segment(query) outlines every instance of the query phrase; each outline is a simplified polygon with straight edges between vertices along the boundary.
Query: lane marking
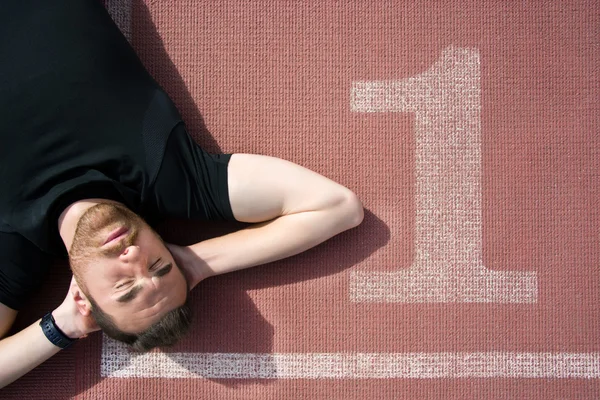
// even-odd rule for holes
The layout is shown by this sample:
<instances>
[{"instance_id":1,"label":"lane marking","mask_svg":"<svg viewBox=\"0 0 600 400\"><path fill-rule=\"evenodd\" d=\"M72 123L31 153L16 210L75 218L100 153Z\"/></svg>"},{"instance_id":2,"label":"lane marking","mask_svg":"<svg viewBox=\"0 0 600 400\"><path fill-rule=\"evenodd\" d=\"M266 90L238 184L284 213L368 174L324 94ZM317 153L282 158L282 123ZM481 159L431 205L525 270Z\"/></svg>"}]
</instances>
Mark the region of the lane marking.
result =
<instances>
[{"instance_id":1,"label":"lane marking","mask_svg":"<svg viewBox=\"0 0 600 400\"><path fill-rule=\"evenodd\" d=\"M481 94L479 53L477 49L450 47L443 51L441 58L428 70L417 76L398 81L353 82L351 93L351 111L364 113L385 112L415 112L416 158L416 227L415 261L409 269L392 272L376 272L356 271L351 273L350 296L352 302L391 302L414 303L451 302L536 303L538 299L537 273L532 271L497 271L487 269L483 263L481 158Z\"/></svg>"},{"instance_id":2,"label":"lane marking","mask_svg":"<svg viewBox=\"0 0 600 400\"><path fill-rule=\"evenodd\" d=\"M101 367L101 376L116 378L199 378L222 379L343 379L408 378L412 379L453 378L573 378L600 379L600 353L504 353L498 352L464 353L304 353L276 354L224 353L132 353L123 345L105 337Z\"/></svg>"}]
</instances>

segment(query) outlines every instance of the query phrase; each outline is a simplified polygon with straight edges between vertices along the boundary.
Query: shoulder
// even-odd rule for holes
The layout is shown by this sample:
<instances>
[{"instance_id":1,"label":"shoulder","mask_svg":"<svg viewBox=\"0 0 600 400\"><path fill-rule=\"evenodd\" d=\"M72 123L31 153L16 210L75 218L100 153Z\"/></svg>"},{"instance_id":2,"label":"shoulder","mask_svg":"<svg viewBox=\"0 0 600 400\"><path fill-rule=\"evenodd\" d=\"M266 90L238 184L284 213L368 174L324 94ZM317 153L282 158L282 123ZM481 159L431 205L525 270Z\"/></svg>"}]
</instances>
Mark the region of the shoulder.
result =
<instances>
[{"instance_id":1,"label":"shoulder","mask_svg":"<svg viewBox=\"0 0 600 400\"><path fill-rule=\"evenodd\" d=\"M51 264L53 257L46 253L42 252L39 248L19 234L13 233L0 232L0 303L15 310L19 309L22 304L26 301L31 294L39 288Z\"/></svg>"}]
</instances>

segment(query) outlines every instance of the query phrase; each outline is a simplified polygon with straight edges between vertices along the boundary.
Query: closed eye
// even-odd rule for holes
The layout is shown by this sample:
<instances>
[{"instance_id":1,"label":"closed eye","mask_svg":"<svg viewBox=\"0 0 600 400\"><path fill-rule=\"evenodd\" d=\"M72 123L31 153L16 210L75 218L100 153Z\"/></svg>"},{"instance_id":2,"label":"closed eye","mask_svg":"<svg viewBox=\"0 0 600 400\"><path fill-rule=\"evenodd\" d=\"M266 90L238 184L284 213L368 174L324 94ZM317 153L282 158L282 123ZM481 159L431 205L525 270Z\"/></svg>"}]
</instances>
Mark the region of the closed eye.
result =
<instances>
[{"instance_id":1,"label":"closed eye","mask_svg":"<svg viewBox=\"0 0 600 400\"><path fill-rule=\"evenodd\" d=\"M121 289L125 287L132 282L124 282L119 284L114 288L117 289Z\"/></svg>"},{"instance_id":2,"label":"closed eye","mask_svg":"<svg viewBox=\"0 0 600 400\"><path fill-rule=\"evenodd\" d=\"M119 302L124 303L132 301L143 288L143 286L137 285L127 292L116 299ZM156 277L161 277L169 273L172 269L172 264L170 263L164 266L158 270L153 274ZM154 268L154 265L158 265L159 260L150 268Z\"/></svg>"},{"instance_id":3,"label":"closed eye","mask_svg":"<svg viewBox=\"0 0 600 400\"><path fill-rule=\"evenodd\" d=\"M158 259L150 266L149 271L151 272L157 268L159 265L160 267L161 258Z\"/></svg>"}]
</instances>

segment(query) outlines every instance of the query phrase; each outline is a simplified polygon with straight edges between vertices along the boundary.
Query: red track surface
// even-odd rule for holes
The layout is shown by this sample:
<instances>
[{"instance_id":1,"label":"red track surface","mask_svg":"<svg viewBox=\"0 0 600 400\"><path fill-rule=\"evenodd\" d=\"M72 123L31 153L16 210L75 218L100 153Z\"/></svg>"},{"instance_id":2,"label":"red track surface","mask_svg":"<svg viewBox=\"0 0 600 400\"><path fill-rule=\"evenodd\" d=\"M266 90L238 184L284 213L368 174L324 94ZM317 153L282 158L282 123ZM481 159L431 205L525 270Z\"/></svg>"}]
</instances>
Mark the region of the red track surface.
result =
<instances>
[{"instance_id":1,"label":"red track surface","mask_svg":"<svg viewBox=\"0 0 600 400\"><path fill-rule=\"evenodd\" d=\"M600 399L600 5L595 1L547 2L447 1L421 4L410 1L264 2L134 2L131 10L131 42L150 71L177 103L193 136L211 152L246 152L278 156L311 168L355 190L367 208L364 224L290 260L210 279L195 290L195 328L186 340L167 352L184 369L125 368L98 334L79 343L0 392L1 399ZM364 300L350 290L358 273L416 271L415 276L441 275L455 286L439 289L417 283L398 283L410 295ZM476 265L486 270L517 271L517 285L534 276L531 297L496 293L485 300L448 294L464 276L466 289L482 289L472 281ZM393 370L396 361L379 363L378 369L353 363L357 354L449 354L451 365L429 364L412 373ZM308 363L299 369L276 359L266 362L266 373L256 372L256 364L240 369L245 378L225 379L219 374L235 373L215 353L309 355ZM21 327L61 301L69 281L62 264L29 310L18 317ZM237 227L176 222L161 229L168 240L191 242ZM194 373L194 358L203 353L217 362L210 377L171 377ZM463 355L481 355L484 364L499 356L501 365L456 366ZM356 82L387 81L372 92L360 92ZM309 356L329 352L341 360L322 363ZM352 364L347 375L335 371L344 361ZM528 364L518 354L539 355ZM559 358L571 353L581 364ZM313 379L311 374L327 372L327 378ZM436 301L426 293L443 293Z\"/></svg>"}]
</instances>

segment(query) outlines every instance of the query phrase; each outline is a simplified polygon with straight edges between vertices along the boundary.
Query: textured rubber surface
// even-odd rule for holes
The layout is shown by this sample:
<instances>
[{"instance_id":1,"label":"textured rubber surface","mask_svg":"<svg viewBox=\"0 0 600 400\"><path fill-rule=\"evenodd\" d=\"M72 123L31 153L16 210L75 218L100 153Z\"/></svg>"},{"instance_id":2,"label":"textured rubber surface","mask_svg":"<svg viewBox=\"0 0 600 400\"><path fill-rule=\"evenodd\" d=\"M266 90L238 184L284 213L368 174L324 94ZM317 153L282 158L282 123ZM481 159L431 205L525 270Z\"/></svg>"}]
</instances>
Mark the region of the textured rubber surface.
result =
<instances>
[{"instance_id":1,"label":"textured rubber surface","mask_svg":"<svg viewBox=\"0 0 600 400\"><path fill-rule=\"evenodd\" d=\"M600 100L600 4L594 1L472 2L352 1L326 2L152 1L106 2L148 69L175 100L191 133L208 151L262 153L294 161L349 186L362 199L367 212L362 225L292 259L204 281L193 293L196 325L188 338L169 351L135 355L99 335L88 338L0 392L0 398L157 399L416 399L539 399L562 398L595 399L600 397ZM168 240L190 242L237 228L233 225L195 224L178 221L161 228ZM19 317L20 324L29 323L49 307L53 293L56 305L62 299L66 278L58 274L46 285L40 301Z\"/></svg>"}]
</instances>

